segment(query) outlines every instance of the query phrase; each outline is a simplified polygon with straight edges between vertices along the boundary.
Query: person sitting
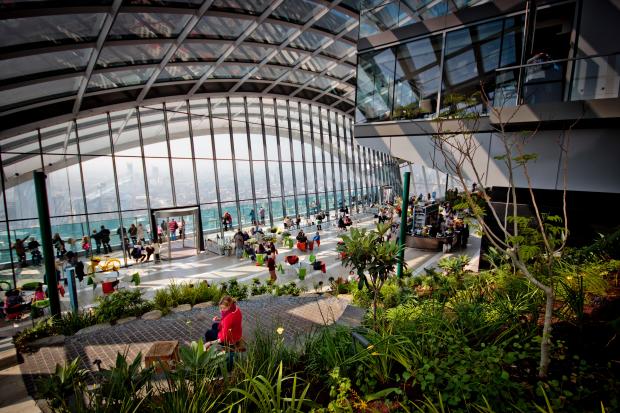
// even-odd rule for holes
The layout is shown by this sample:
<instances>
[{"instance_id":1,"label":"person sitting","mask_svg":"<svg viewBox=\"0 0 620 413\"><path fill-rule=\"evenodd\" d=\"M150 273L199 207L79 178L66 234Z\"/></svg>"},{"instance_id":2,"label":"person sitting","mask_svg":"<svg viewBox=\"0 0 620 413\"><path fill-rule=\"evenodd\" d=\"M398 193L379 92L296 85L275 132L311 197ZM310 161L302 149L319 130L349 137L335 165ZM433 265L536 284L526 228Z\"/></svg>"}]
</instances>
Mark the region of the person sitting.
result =
<instances>
[{"instance_id":1,"label":"person sitting","mask_svg":"<svg viewBox=\"0 0 620 413\"><path fill-rule=\"evenodd\" d=\"M258 249L257 253L260 254L264 254L264 255L268 254L268 252L264 245L261 242L258 247Z\"/></svg>"},{"instance_id":2,"label":"person sitting","mask_svg":"<svg viewBox=\"0 0 620 413\"><path fill-rule=\"evenodd\" d=\"M345 230L346 232L346 227L344 219L341 215L338 220L338 229L341 230Z\"/></svg>"},{"instance_id":3,"label":"person sitting","mask_svg":"<svg viewBox=\"0 0 620 413\"><path fill-rule=\"evenodd\" d=\"M252 262L255 262L256 260L256 252L254 248L250 245L246 245L245 248L245 252L250 258Z\"/></svg>"},{"instance_id":4,"label":"person sitting","mask_svg":"<svg viewBox=\"0 0 620 413\"><path fill-rule=\"evenodd\" d=\"M32 264L36 266L41 265L42 261L42 256L40 250L39 251L40 243L33 237L31 237L29 242L27 245L28 250L32 253L31 254Z\"/></svg>"},{"instance_id":5,"label":"person sitting","mask_svg":"<svg viewBox=\"0 0 620 413\"><path fill-rule=\"evenodd\" d=\"M155 247L151 244L152 245L148 245L145 247L146 257L144 261L147 261L147 263L150 259L151 255L153 255L155 251Z\"/></svg>"},{"instance_id":6,"label":"person sitting","mask_svg":"<svg viewBox=\"0 0 620 413\"><path fill-rule=\"evenodd\" d=\"M46 298L45 292L43 290L43 283L39 283L35 290L34 296L32 300L32 302L41 301L41 300L45 300Z\"/></svg>"},{"instance_id":7,"label":"person sitting","mask_svg":"<svg viewBox=\"0 0 620 413\"><path fill-rule=\"evenodd\" d=\"M142 262L145 260L146 256L143 251L140 243L136 243L138 244L135 244L131 251L131 256L135 261L136 262Z\"/></svg>"},{"instance_id":8,"label":"person sitting","mask_svg":"<svg viewBox=\"0 0 620 413\"><path fill-rule=\"evenodd\" d=\"M248 241L250 238L250 236L247 231L244 231L242 234L243 239L244 241Z\"/></svg>"},{"instance_id":9,"label":"person sitting","mask_svg":"<svg viewBox=\"0 0 620 413\"><path fill-rule=\"evenodd\" d=\"M272 254L278 254L278 252L274 242L272 242L268 245L269 253Z\"/></svg>"},{"instance_id":10,"label":"person sitting","mask_svg":"<svg viewBox=\"0 0 620 413\"><path fill-rule=\"evenodd\" d=\"M307 237L303 231L304 230L299 230L298 235L297 233L296 239L298 242L303 243L305 244L307 241Z\"/></svg>"},{"instance_id":11,"label":"person sitting","mask_svg":"<svg viewBox=\"0 0 620 413\"><path fill-rule=\"evenodd\" d=\"M209 330L205 331L205 350L216 344L220 346L224 349L230 351L230 356L227 361L228 371L232 370L234 352L239 345L242 338L242 314L233 297L227 295L222 297L219 302L219 306L221 314L220 317L216 316L213 319L214 322Z\"/></svg>"},{"instance_id":12,"label":"person sitting","mask_svg":"<svg viewBox=\"0 0 620 413\"><path fill-rule=\"evenodd\" d=\"M259 234L263 235L264 234L262 229L257 225L254 227L252 227L251 231L251 235L253 236L257 236L255 235Z\"/></svg>"}]
</instances>

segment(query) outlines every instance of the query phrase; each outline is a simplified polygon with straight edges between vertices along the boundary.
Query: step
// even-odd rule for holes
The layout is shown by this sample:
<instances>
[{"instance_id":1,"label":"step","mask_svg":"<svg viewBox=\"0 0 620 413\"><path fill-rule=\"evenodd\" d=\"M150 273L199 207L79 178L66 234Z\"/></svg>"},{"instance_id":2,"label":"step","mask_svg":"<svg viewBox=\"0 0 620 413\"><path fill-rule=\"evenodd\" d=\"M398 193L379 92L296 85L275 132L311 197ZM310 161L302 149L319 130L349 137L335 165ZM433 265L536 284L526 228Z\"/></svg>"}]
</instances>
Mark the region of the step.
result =
<instances>
[{"instance_id":1,"label":"step","mask_svg":"<svg viewBox=\"0 0 620 413\"><path fill-rule=\"evenodd\" d=\"M0 371L17 365L18 363L17 353L15 348L12 342L12 338L2 338L0 341Z\"/></svg>"}]
</instances>

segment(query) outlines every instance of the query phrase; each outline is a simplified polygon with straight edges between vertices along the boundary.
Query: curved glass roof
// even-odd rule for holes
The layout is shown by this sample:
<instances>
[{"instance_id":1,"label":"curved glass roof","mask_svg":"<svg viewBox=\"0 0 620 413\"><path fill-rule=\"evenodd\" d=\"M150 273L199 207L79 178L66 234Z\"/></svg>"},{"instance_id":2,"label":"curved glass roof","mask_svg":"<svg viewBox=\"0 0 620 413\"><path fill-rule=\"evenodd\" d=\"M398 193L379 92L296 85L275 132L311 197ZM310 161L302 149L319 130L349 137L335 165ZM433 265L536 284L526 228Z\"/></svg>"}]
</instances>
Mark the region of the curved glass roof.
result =
<instances>
[{"instance_id":1,"label":"curved glass roof","mask_svg":"<svg viewBox=\"0 0 620 413\"><path fill-rule=\"evenodd\" d=\"M213 94L258 93L291 96L328 105L339 111L351 113L354 103L356 48L359 20L359 0L104 0L84 2L72 1L0 0L0 108L1 136L12 136L32 124L39 126L80 117L107 107L134 107L153 101L188 99L195 95Z\"/></svg>"}]
</instances>

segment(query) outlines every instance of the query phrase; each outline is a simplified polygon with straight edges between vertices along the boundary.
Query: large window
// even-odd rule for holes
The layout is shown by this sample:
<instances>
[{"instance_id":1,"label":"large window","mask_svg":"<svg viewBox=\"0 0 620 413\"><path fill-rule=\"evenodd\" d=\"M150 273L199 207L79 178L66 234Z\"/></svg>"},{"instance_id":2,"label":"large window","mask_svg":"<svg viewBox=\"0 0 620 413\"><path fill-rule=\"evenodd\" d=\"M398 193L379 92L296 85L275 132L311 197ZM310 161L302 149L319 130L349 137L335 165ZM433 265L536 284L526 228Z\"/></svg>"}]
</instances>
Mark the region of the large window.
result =
<instances>
[{"instance_id":1,"label":"large window","mask_svg":"<svg viewBox=\"0 0 620 413\"><path fill-rule=\"evenodd\" d=\"M147 239L156 235L150 228L150 214L153 209L200 205L203 233L218 233L222 230L221 214L227 211L233 218L233 225L250 226L250 211L266 208L266 225L279 224L285 216L314 214L319 208L334 215L341 203L350 203L349 190L354 193L354 167L367 168L367 160L359 156L371 152L353 144L350 121L342 113L306 102L301 104L295 100L244 98L211 98L185 102L170 102L97 115L4 139L0 156L5 179L0 207L0 278L21 283L42 280L41 272L29 267L28 276L24 275L10 246L17 238L34 237L40 242L40 236L32 171L45 169L53 232L58 234L66 241L74 239L79 256L85 257L80 240L105 227L111 230L112 255L120 258L124 264L130 264L120 247L123 227L142 224ZM366 179L365 173L357 173L357 179ZM12 257L15 271L10 268Z\"/></svg>"},{"instance_id":2,"label":"large window","mask_svg":"<svg viewBox=\"0 0 620 413\"><path fill-rule=\"evenodd\" d=\"M523 16L514 16L477 24L431 36L423 37L395 46L360 54L358 60L356 123L389 120L430 118L436 116L439 111L458 109L484 110L481 95L485 93L491 102L496 96L496 77L502 100L513 98L518 75L511 71L495 72L499 68L519 64L521 60Z\"/></svg>"}]
</instances>

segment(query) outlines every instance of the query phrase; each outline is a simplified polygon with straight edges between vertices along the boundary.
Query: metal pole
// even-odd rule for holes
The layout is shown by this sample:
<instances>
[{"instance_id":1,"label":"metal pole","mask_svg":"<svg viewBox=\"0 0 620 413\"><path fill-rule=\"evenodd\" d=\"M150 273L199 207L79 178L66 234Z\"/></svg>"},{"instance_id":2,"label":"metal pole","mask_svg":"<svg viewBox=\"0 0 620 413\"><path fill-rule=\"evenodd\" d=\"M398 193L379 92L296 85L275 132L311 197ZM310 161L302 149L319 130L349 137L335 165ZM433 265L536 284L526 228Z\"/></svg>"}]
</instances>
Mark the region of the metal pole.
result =
<instances>
[{"instance_id":1,"label":"metal pole","mask_svg":"<svg viewBox=\"0 0 620 413\"><path fill-rule=\"evenodd\" d=\"M399 257L397 267L397 277L401 279L403 271L404 252L407 224L407 214L408 206L409 190L410 172L405 172L404 177L404 182L402 194L401 215L400 229L399 242Z\"/></svg>"},{"instance_id":2,"label":"metal pole","mask_svg":"<svg viewBox=\"0 0 620 413\"><path fill-rule=\"evenodd\" d=\"M48 201L45 181L46 177L44 173L36 170L33 174L37 202L37 206L41 235L42 250L44 259L45 272L47 275L48 294L50 302L50 308L52 316L60 316L60 302L58 293L55 260L52 243L52 232L50 218Z\"/></svg>"}]
</instances>

